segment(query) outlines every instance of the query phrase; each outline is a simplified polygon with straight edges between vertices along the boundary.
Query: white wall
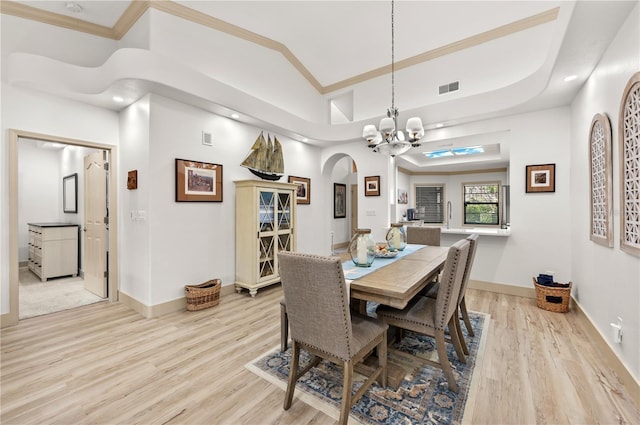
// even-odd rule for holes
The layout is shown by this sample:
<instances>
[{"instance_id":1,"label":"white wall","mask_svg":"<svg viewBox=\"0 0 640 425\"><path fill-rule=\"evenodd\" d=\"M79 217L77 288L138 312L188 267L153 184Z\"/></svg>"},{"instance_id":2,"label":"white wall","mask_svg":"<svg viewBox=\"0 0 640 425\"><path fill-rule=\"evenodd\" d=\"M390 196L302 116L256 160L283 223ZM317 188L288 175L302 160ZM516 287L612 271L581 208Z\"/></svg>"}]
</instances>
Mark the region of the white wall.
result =
<instances>
[{"instance_id":1,"label":"white wall","mask_svg":"<svg viewBox=\"0 0 640 425\"><path fill-rule=\"evenodd\" d=\"M59 150L41 149L36 141L20 139L18 148L18 254L20 263L28 261L28 223L37 223L58 222L62 211L62 200Z\"/></svg>"},{"instance_id":2,"label":"white wall","mask_svg":"<svg viewBox=\"0 0 640 425\"><path fill-rule=\"evenodd\" d=\"M8 129L15 129L113 145L118 145L118 113L37 92L22 89L7 85L2 82L0 163L5 178L8 168ZM2 229L2 254L0 271L1 283L0 287L1 309L0 313L5 315L9 310L9 231L8 227L9 195L8 179L3 179L1 189Z\"/></svg>"},{"instance_id":3,"label":"white wall","mask_svg":"<svg viewBox=\"0 0 640 425\"><path fill-rule=\"evenodd\" d=\"M257 44L202 25L195 25L191 22L153 9L148 12L151 16L151 26L150 50L164 55L179 63L183 62L202 73L230 86L263 100L268 99L270 103L279 108L310 122L315 122L325 114L326 102L300 73L291 73L292 66L280 52L265 48ZM224 105L231 108L235 105Z\"/></svg>"},{"instance_id":4,"label":"white wall","mask_svg":"<svg viewBox=\"0 0 640 425\"><path fill-rule=\"evenodd\" d=\"M632 75L640 70L640 7L637 5L617 35L600 62L572 104L571 169L571 242L574 296L600 332L624 362L636 379L640 381L640 316L638 309L640 302L640 259L620 250L620 199L619 114L621 99L626 83ZM592 119L596 113L605 113L609 116L612 130L613 154L613 224L614 248L609 248L597 244L589 240L590 227L589 148L589 132ZM618 345L613 342L610 322L616 322L618 317L623 318L623 343Z\"/></svg>"},{"instance_id":5,"label":"white wall","mask_svg":"<svg viewBox=\"0 0 640 425\"><path fill-rule=\"evenodd\" d=\"M225 286L234 284L235 277L235 180L257 179L254 175L239 165L248 153L261 130L157 95L152 96L122 112L121 176L124 180L127 170L138 169L139 188L135 191L121 190L121 230L123 239L121 257L121 287L124 292L147 305L153 305L184 297L184 285L200 283L212 278L220 278ZM297 206L297 245L299 251L318 252L319 244L316 234L319 223L327 218L323 215L324 193L321 184L317 148L277 136L283 147L285 175L280 181L286 182L289 175L311 178L311 204ZM175 202L175 158L219 164L223 165L223 203ZM202 145L202 130L213 135L213 147ZM130 220L131 210L146 212L146 220Z\"/></svg>"},{"instance_id":6,"label":"white wall","mask_svg":"<svg viewBox=\"0 0 640 425\"><path fill-rule=\"evenodd\" d=\"M153 183L150 173L149 155L150 145L149 130L150 94L120 112L119 181L126 182L128 171L137 170L137 190L128 190L124 184L118 188L119 202L119 267L120 274L119 285L121 291L146 305L151 305L151 292L149 246L149 202L151 188ZM139 219L141 211L148 215L144 220Z\"/></svg>"}]
</instances>

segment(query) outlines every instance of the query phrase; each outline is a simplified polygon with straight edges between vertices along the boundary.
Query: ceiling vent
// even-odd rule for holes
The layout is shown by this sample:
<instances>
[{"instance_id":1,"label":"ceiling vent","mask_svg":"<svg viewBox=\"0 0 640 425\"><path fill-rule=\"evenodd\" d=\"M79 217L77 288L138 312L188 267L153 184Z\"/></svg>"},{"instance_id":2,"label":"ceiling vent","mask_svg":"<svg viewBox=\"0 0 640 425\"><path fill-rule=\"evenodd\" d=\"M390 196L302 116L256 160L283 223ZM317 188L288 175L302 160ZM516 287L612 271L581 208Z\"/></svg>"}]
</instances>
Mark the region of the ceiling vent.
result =
<instances>
[{"instance_id":1,"label":"ceiling vent","mask_svg":"<svg viewBox=\"0 0 640 425\"><path fill-rule=\"evenodd\" d=\"M439 95L445 94L451 92L459 90L459 81L455 81L450 83L439 86Z\"/></svg>"}]
</instances>

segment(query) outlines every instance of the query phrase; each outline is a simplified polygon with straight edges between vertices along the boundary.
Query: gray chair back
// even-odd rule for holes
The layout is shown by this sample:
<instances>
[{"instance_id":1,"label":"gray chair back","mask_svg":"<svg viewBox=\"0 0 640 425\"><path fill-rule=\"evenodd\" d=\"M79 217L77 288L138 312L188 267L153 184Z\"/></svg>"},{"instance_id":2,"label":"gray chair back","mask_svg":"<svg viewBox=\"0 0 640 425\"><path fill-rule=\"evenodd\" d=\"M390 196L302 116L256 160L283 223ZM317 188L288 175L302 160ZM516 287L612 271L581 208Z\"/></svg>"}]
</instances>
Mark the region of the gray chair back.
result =
<instances>
[{"instance_id":1,"label":"gray chair back","mask_svg":"<svg viewBox=\"0 0 640 425\"><path fill-rule=\"evenodd\" d=\"M281 282L283 288L292 339L339 358L346 362L356 353L352 353L352 326L346 285L340 259L336 257L328 257L292 252L279 252L278 258Z\"/></svg>"},{"instance_id":2,"label":"gray chair back","mask_svg":"<svg viewBox=\"0 0 640 425\"><path fill-rule=\"evenodd\" d=\"M411 226L407 226L407 244L417 244L435 246L440 246L441 234L441 227L431 227Z\"/></svg>"},{"instance_id":3,"label":"gray chair back","mask_svg":"<svg viewBox=\"0 0 640 425\"><path fill-rule=\"evenodd\" d=\"M467 289L472 267L474 260L477 246L478 234L472 234L465 239L469 241L469 251L463 276L462 284L458 298L458 303L460 303L464 297Z\"/></svg>"},{"instance_id":4,"label":"gray chair back","mask_svg":"<svg viewBox=\"0 0 640 425\"><path fill-rule=\"evenodd\" d=\"M450 247L445 262L437 295L434 322L435 328L441 330L445 328L457 308L458 302L458 298L462 284L465 267L469 252L470 242L463 238Z\"/></svg>"}]
</instances>

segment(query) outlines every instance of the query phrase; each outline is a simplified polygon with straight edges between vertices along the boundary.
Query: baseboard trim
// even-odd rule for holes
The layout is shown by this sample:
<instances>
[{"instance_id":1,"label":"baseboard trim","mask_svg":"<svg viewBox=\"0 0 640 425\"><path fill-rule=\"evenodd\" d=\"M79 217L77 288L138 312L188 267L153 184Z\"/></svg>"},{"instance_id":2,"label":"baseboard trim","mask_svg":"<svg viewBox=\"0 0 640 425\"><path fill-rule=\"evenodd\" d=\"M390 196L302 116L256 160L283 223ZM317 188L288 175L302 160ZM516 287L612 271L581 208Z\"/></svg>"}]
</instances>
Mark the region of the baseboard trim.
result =
<instances>
[{"instance_id":1,"label":"baseboard trim","mask_svg":"<svg viewBox=\"0 0 640 425\"><path fill-rule=\"evenodd\" d=\"M571 307L576 313L579 323L583 324L591 342L596 345L599 352L603 354L603 361L610 366L617 376L622 384L629 392L633 400L640 408L640 384L621 360L607 341L594 325L592 321L572 295L571 300ZM519 286L482 281L473 280L469 280L469 288L490 292L536 299L535 289Z\"/></svg>"},{"instance_id":2,"label":"baseboard trim","mask_svg":"<svg viewBox=\"0 0 640 425\"><path fill-rule=\"evenodd\" d=\"M187 305L186 298L183 297L159 304L150 306L146 305L122 291L119 291L119 301L123 303L146 318L155 318L178 311L185 310ZM222 286L220 293L221 298L234 292L235 292L235 285Z\"/></svg>"},{"instance_id":3,"label":"baseboard trim","mask_svg":"<svg viewBox=\"0 0 640 425\"><path fill-rule=\"evenodd\" d=\"M529 298L536 298L535 289L526 287L506 284L500 284L491 282L469 279L468 288L480 290L488 292L493 292L507 295L511 295Z\"/></svg>"},{"instance_id":4,"label":"baseboard trim","mask_svg":"<svg viewBox=\"0 0 640 425\"><path fill-rule=\"evenodd\" d=\"M16 319L11 313L8 313L0 315L0 328L5 328L7 327L16 325L18 321Z\"/></svg>"},{"instance_id":5,"label":"baseboard trim","mask_svg":"<svg viewBox=\"0 0 640 425\"><path fill-rule=\"evenodd\" d=\"M592 344L596 344L599 350L603 355L602 362L611 367L620 380L622 384L629 392L636 405L640 408L640 382L637 381L627 367L620 359L607 340L595 326L587 313L582 308L578 302L572 297L571 304L578 317L589 337Z\"/></svg>"},{"instance_id":6,"label":"baseboard trim","mask_svg":"<svg viewBox=\"0 0 640 425\"><path fill-rule=\"evenodd\" d=\"M332 246L333 250L347 248L349 244L348 240L347 242L337 243Z\"/></svg>"}]
</instances>

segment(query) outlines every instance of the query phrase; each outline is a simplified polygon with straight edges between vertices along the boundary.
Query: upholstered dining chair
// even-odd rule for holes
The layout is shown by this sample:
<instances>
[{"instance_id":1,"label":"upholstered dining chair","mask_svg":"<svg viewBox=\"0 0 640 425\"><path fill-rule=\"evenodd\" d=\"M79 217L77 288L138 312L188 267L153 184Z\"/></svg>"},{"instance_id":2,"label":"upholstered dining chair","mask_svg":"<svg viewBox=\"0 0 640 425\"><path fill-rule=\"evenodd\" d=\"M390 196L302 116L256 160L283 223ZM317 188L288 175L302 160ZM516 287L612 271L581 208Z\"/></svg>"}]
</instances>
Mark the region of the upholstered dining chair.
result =
<instances>
[{"instance_id":1,"label":"upholstered dining chair","mask_svg":"<svg viewBox=\"0 0 640 425\"><path fill-rule=\"evenodd\" d=\"M339 258L313 255L293 252L279 252L278 257L280 276L284 294L292 344L292 350L289 376L283 409L288 410L291 406L296 383L299 378L319 363L321 358L328 360L343 367L343 390L339 424L347 424L351 406L359 399L375 380L379 378L382 386L386 386L387 376L387 325L381 321L357 315L352 316L341 262ZM354 366L365 359L377 347L378 366L353 396L352 387ZM309 364L298 371L300 349L310 352L313 357Z\"/></svg>"},{"instance_id":2,"label":"upholstered dining chair","mask_svg":"<svg viewBox=\"0 0 640 425\"><path fill-rule=\"evenodd\" d=\"M406 238L408 244L415 244L435 246L441 246L441 227L408 226L406 230ZM437 282L440 275L436 275L433 280L433 282ZM421 291L421 295L426 295L426 290Z\"/></svg>"},{"instance_id":3,"label":"upholstered dining chair","mask_svg":"<svg viewBox=\"0 0 640 425\"><path fill-rule=\"evenodd\" d=\"M458 297L462 282L465 266L469 251L469 241L462 239L450 247L445 263L437 298L419 297L402 310L398 310L387 306L379 306L376 313L386 324L426 335L435 339L438 356L438 362L420 358L419 360L428 364L441 368L448 382L448 386L451 391L458 392L458 387L453 374L453 370L447 354L445 331L448 327L451 340L455 348L458 357L462 362L466 362L459 340L455 323L458 319L454 315L456 310Z\"/></svg>"},{"instance_id":4,"label":"upholstered dining chair","mask_svg":"<svg viewBox=\"0 0 640 425\"><path fill-rule=\"evenodd\" d=\"M466 305L465 298L466 292L468 285L472 267L474 262L477 246L478 234L472 234L466 238L470 243L469 254L467 259L463 276L463 280L458 300L458 306L455 314L458 319L456 322L458 333L463 351L467 356L469 353L468 347L462 335L460 320L464 322L470 337L474 336L474 332L470 321ZM426 296L432 298L437 298L439 283L437 283L427 292Z\"/></svg>"},{"instance_id":5,"label":"upholstered dining chair","mask_svg":"<svg viewBox=\"0 0 640 425\"><path fill-rule=\"evenodd\" d=\"M441 228L439 227L408 226L407 225L406 234L407 244L416 244L436 246L440 246L441 242Z\"/></svg>"}]
</instances>

